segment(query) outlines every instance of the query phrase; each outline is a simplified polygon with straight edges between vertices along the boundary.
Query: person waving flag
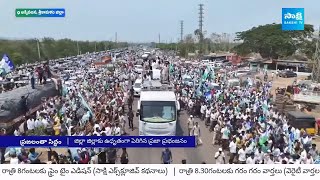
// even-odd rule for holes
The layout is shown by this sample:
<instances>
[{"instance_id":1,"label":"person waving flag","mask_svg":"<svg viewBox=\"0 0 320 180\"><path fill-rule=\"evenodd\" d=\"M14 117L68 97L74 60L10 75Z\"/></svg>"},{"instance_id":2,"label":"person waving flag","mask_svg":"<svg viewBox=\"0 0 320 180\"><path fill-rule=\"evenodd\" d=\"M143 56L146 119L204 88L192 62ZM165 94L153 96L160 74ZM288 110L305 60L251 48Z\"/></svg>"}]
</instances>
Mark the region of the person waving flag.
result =
<instances>
[{"instance_id":1,"label":"person waving flag","mask_svg":"<svg viewBox=\"0 0 320 180\"><path fill-rule=\"evenodd\" d=\"M14 70L14 65L13 63L7 54L4 54L2 60L0 62L0 74L5 75L9 73Z\"/></svg>"}]
</instances>

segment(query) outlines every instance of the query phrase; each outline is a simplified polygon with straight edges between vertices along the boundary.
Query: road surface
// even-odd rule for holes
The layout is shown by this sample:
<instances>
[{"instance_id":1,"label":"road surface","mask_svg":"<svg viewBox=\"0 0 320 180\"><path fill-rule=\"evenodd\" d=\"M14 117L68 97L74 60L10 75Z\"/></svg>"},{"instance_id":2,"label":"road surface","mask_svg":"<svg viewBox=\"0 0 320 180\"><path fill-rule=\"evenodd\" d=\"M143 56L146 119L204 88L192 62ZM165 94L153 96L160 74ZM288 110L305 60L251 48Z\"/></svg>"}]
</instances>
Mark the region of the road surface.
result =
<instances>
[{"instance_id":1,"label":"road surface","mask_svg":"<svg viewBox=\"0 0 320 180\"><path fill-rule=\"evenodd\" d=\"M201 138L204 143L196 148L171 148L172 153L173 157L173 164L181 164L182 159L186 159L188 164L200 164L205 161L208 164L212 164L215 162L214 157L215 152L217 152L219 147L212 145L212 140L213 134L209 132L209 131L205 126L204 122L196 118L196 122L200 122L199 123L201 130ZM129 164L158 164L162 163L161 160L161 152L165 149L161 148L129 148L127 149L129 156ZM179 119L177 123L177 136L187 136L188 133L187 128L187 122L189 115L183 110L180 114ZM128 124L126 124L126 131L129 135L134 136L138 136L138 120L135 116L134 121L134 131L128 129ZM135 99L133 106L134 114L136 111L138 98ZM121 150L118 152L121 153Z\"/></svg>"}]
</instances>

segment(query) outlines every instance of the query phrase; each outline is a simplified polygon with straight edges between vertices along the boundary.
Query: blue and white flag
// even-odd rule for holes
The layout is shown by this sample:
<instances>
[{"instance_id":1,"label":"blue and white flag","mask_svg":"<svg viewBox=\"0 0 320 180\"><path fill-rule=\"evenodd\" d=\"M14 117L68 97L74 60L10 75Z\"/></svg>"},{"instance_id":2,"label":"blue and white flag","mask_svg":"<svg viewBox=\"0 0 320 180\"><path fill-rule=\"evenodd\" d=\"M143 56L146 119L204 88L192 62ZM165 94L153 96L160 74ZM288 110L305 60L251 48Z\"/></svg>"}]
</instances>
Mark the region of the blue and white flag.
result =
<instances>
[{"instance_id":1,"label":"blue and white flag","mask_svg":"<svg viewBox=\"0 0 320 180\"><path fill-rule=\"evenodd\" d=\"M8 56L9 55L4 54L2 60L0 62L0 74L7 74L14 70L14 65L13 63Z\"/></svg>"}]
</instances>

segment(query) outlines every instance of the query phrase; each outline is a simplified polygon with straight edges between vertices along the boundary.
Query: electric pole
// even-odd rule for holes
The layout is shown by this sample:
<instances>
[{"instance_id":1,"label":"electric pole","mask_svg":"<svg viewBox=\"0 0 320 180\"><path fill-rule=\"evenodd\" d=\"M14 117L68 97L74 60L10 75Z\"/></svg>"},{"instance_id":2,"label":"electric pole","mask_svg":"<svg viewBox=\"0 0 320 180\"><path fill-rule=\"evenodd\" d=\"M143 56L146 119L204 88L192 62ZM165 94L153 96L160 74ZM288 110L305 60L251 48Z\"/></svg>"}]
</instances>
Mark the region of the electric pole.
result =
<instances>
[{"instance_id":1,"label":"electric pole","mask_svg":"<svg viewBox=\"0 0 320 180\"><path fill-rule=\"evenodd\" d=\"M41 57L40 48L40 42L38 38L37 41L37 45L38 55L39 61L41 61Z\"/></svg>"},{"instance_id":2,"label":"electric pole","mask_svg":"<svg viewBox=\"0 0 320 180\"><path fill-rule=\"evenodd\" d=\"M183 34L184 26L184 22L182 19L180 22L180 41L182 44L183 40Z\"/></svg>"},{"instance_id":3,"label":"electric pole","mask_svg":"<svg viewBox=\"0 0 320 180\"><path fill-rule=\"evenodd\" d=\"M318 33L316 45L316 49L313 57L313 63L312 76L312 80L317 83L320 83L320 66L319 68L320 64L320 28L319 26L319 31Z\"/></svg>"},{"instance_id":4,"label":"electric pole","mask_svg":"<svg viewBox=\"0 0 320 180\"><path fill-rule=\"evenodd\" d=\"M77 52L79 56L80 54L80 50L78 40L77 42Z\"/></svg>"},{"instance_id":5,"label":"electric pole","mask_svg":"<svg viewBox=\"0 0 320 180\"><path fill-rule=\"evenodd\" d=\"M204 6L203 4L199 4L199 29L200 33L199 31L200 35L199 43L200 45L200 53L203 53L203 20L204 16L203 18L204 12Z\"/></svg>"}]
</instances>

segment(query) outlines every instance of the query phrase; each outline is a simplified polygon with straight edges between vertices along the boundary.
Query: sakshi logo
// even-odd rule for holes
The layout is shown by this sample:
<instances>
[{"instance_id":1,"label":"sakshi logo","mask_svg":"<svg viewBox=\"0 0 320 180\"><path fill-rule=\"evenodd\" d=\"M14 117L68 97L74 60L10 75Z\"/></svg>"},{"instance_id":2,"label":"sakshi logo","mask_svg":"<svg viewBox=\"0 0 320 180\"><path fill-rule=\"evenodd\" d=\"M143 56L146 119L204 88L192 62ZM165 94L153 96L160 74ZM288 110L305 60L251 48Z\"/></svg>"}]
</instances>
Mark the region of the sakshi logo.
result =
<instances>
[{"instance_id":1,"label":"sakshi logo","mask_svg":"<svg viewBox=\"0 0 320 180\"><path fill-rule=\"evenodd\" d=\"M304 30L304 8L282 8L282 30L286 31L299 30Z\"/></svg>"}]
</instances>

